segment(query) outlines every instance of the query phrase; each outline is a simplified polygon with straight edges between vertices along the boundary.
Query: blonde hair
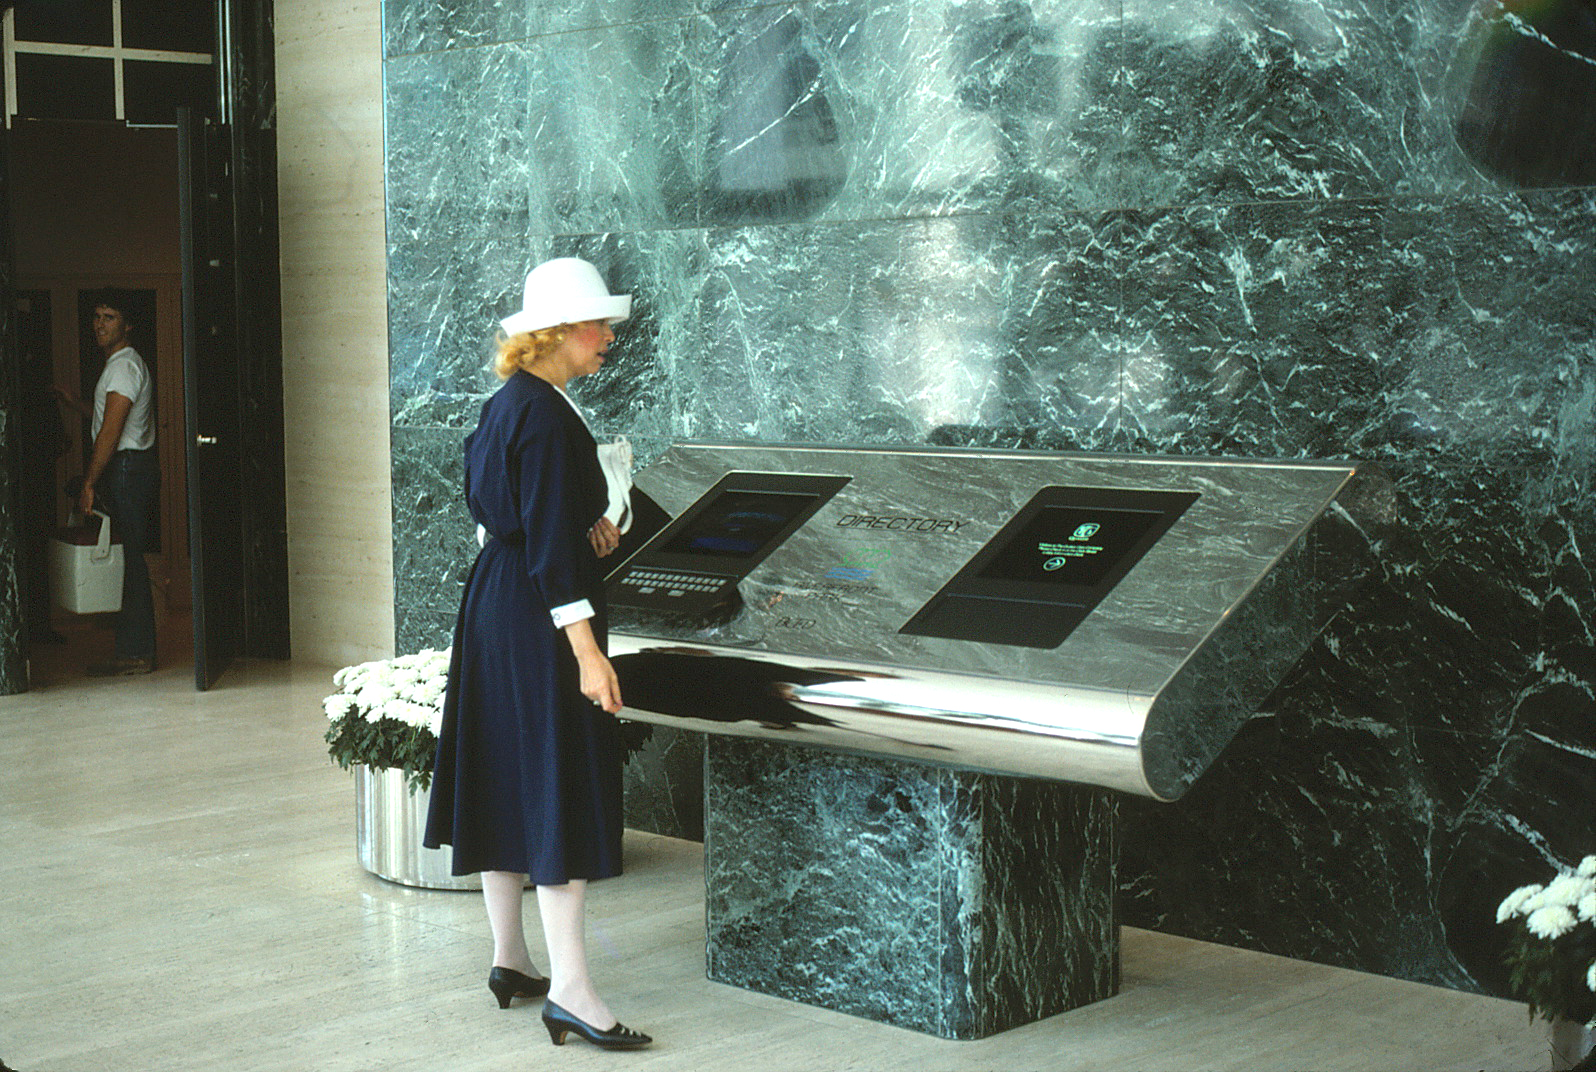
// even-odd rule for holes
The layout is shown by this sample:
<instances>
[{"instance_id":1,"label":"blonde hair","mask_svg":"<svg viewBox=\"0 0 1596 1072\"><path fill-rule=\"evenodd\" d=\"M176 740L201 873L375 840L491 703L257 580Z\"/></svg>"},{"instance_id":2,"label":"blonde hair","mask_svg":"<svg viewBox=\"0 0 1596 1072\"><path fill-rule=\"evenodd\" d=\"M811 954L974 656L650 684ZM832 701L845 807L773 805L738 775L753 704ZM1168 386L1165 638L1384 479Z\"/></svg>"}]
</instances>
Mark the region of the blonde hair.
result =
<instances>
[{"instance_id":1,"label":"blonde hair","mask_svg":"<svg viewBox=\"0 0 1596 1072\"><path fill-rule=\"evenodd\" d=\"M567 323L505 337L501 335L498 340L498 351L494 361L494 371L499 379L506 380L518 370L531 372L534 364L558 348L577 325Z\"/></svg>"}]
</instances>

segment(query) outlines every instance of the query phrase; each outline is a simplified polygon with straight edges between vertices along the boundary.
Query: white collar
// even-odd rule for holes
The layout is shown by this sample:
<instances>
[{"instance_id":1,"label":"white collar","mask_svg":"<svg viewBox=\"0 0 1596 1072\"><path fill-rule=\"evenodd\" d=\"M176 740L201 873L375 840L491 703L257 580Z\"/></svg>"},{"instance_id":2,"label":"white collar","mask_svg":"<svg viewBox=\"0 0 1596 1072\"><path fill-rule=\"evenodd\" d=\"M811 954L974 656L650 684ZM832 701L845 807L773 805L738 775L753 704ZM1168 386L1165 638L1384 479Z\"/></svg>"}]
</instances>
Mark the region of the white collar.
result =
<instances>
[{"instance_id":1,"label":"white collar","mask_svg":"<svg viewBox=\"0 0 1596 1072\"><path fill-rule=\"evenodd\" d=\"M582 410L562 387L551 383L550 384L565 400L570 406L591 434L592 432L591 426Z\"/></svg>"}]
</instances>

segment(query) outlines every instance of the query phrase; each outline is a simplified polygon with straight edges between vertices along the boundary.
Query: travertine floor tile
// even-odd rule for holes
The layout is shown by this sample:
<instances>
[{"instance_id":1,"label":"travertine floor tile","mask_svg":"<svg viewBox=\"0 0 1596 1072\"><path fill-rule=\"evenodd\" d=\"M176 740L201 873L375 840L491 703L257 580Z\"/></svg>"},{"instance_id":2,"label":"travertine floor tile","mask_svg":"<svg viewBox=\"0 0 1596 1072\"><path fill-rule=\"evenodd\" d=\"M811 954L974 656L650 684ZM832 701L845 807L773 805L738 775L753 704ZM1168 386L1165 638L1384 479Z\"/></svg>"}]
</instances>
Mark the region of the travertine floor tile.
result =
<instances>
[{"instance_id":1,"label":"travertine floor tile","mask_svg":"<svg viewBox=\"0 0 1596 1072\"><path fill-rule=\"evenodd\" d=\"M320 699L331 687L327 667L242 663L211 692L195 693L187 668L170 668L141 679L67 682L0 702L0 1057L23 1072L494 1072L534 1068L792 1072L851 1070L1298 1070L1530 1069L1547 1067L1546 1033L1519 1005L1140 931L1124 932L1124 991L1113 999L979 1042L953 1043L712 983L704 978L702 852L697 845L645 834L628 835L628 875L592 889L590 947L597 978L622 1019L656 1035L655 1049L618 1058L575 1042L555 1051L538 1021L536 1003L499 1011L484 986L490 947L479 894L399 888L363 873L354 859L351 778L326 762ZM528 898L534 956L542 944Z\"/></svg>"}]
</instances>

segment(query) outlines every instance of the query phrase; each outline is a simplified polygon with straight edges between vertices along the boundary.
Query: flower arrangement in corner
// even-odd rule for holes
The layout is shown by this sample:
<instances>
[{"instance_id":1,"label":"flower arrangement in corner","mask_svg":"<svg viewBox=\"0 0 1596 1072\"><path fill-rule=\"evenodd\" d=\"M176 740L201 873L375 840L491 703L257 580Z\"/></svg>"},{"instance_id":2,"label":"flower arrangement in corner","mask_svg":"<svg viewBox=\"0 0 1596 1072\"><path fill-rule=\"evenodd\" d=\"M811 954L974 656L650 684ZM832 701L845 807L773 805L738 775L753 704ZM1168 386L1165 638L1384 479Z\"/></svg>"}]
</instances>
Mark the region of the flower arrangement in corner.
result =
<instances>
[{"instance_id":1,"label":"flower arrangement in corner","mask_svg":"<svg viewBox=\"0 0 1596 1072\"><path fill-rule=\"evenodd\" d=\"M1596 855L1586 856L1575 869L1562 869L1548 884L1523 886L1507 896L1498 908L1497 921L1513 928L1506 958L1513 992L1529 1003L1531 1017L1538 1015L1549 1021L1561 1020L1581 1024L1596 1021Z\"/></svg>"},{"instance_id":2,"label":"flower arrangement in corner","mask_svg":"<svg viewBox=\"0 0 1596 1072\"><path fill-rule=\"evenodd\" d=\"M331 724L325 736L330 758L345 770L358 763L373 769L396 768L402 771L411 793L429 790L450 662L450 649L426 649L414 654L357 664L338 671L333 679L338 691L325 698L323 707ZM651 725L620 720L620 740L627 760L652 736Z\"/></svg>"}]
</instances>

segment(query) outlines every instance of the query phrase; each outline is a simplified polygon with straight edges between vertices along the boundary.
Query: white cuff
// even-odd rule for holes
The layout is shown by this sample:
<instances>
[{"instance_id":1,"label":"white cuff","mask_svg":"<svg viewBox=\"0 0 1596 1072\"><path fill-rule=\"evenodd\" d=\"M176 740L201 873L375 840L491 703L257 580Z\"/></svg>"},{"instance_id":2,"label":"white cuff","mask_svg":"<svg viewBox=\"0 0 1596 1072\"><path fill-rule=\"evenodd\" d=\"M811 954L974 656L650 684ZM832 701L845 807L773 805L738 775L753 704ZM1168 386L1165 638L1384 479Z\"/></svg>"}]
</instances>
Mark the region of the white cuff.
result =
<instances>
[{"instance_id":1,"label":"white cuff","mask_svg":"<svg viewBox=\"0 0 1596 1072\"><path fill-rule=\"evenodd\" d=\"M572 623L593 617L595 612L589 600L583 599L557 607L551 609L551 615L557 628L563 628Z\"/></svg>"}]
</instances>

